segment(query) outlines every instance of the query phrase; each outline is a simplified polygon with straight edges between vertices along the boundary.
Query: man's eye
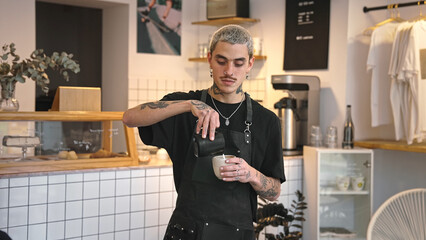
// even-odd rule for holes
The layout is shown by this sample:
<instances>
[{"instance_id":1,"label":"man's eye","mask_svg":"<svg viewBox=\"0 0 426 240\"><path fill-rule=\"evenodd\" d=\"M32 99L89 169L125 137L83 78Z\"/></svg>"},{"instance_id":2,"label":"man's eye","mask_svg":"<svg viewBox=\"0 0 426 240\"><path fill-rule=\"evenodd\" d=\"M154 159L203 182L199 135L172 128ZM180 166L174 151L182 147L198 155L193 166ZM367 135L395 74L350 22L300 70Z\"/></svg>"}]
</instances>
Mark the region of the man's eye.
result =
<instances>
[{"instance_id":1,"label":"man's eye","mask_svg":"<svg viewBox=\"0 0 426 240\"><path fill-rule=\"evenodd\" d=\"M234 63L236 67L242 67L244 64L244 62L242 61L238 61Z\"/></svg>"},{"instance_id":2,"label":"man's eye","mask_svg":"<svg viewBox=\"0 0 426 240\"><path fill-rule=\"evenodd\" d=\"M226 63L226 61L217 61L219 65L225 65Z\"/></svg>"}]
</instances>

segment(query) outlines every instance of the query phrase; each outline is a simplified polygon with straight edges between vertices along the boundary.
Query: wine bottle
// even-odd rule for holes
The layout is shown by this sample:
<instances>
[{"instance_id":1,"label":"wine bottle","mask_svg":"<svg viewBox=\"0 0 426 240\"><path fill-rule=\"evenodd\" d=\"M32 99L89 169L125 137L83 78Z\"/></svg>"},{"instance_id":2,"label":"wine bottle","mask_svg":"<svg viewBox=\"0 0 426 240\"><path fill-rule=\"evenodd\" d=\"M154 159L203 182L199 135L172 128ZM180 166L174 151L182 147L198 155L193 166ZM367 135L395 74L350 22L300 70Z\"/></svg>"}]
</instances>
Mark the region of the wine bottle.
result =
<instances>
[{"instance_id":1,"label":"wine bottle","mask_svg":"<svg viewBox=\"0 0 426 240\"><path fill-rule=\"evenodd\" d=\"M353 148L354 146L354 141L353 143L354 137L354 125L351 116L351 105L347 105L346 112L346 118L344 124L344 129L343 133L344 133L343 137L342 148L347 149Z\"/></svg>"}]
</instances>

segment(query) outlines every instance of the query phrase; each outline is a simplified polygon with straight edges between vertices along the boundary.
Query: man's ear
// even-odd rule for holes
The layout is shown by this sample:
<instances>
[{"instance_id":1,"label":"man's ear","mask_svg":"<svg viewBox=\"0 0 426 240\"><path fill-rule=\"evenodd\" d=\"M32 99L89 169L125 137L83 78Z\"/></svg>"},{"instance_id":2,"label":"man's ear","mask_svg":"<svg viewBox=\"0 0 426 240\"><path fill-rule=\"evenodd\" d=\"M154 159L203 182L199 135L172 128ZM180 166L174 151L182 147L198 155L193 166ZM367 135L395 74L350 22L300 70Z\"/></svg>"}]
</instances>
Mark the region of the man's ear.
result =
<instances>
[{"instance_id":1,"label":"man's ear","mask_svg":"<svg viewBox=\"0 0 426 240\"><path fill-rule=\"evenodd\" d=\"M207 55L207 59L210 65L211 65L212 56L211 52L208 52Z\"/></svg>"},{"instance_id":2,"label":"man's ear","mask_svg":"<svg viewBox=\"0 0 426 240\"><path fill-rule=\"evenodd\" d=\"M253 67L255 59L254 55L249 61L248 63L249 67L248 65L248 71L251 70L252 66Z\"/></svg>"}]
</instances>

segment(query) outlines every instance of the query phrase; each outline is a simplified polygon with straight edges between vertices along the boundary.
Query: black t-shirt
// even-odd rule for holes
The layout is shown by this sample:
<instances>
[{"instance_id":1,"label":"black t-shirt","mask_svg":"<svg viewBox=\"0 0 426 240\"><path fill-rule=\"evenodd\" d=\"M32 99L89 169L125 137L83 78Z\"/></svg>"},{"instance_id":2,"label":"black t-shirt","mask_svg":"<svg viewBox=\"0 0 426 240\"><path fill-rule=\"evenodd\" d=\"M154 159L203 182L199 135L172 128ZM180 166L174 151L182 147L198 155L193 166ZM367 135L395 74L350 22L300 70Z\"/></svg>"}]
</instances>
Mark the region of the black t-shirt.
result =
<instances>
[{"instance_id":1,"label":"black t-shirt","mask_svg":"<svg viewBox=\"0 0 426 240\"><path fill-rule=\"evenodd\" d=\"M178 191L183 172L183 168L185 161L191 161L196 159L193 154L187 154L192 143L192 136L195 129L197 118L190 112L186 112L169 118L150 126L144 127L139 127L139 133L142 140L146 145L152 145L166 149L173 163L173 170L176 189ZM266 176L276 178L283 182L285 181L281 139L281 130L279 118L272 112L265 108L255 101L252 101L253 116L252 123L250 130L252 134L252 167L260 171ZM245 122L247 109L245 100L236 113L229 119L230 123L227 127L224 119L220 116L220 127L231 129L235 131L243 132L246 128ZM201 100L201 90L186 93L182 92L177 92L169 94L163 97L162 101L185 100ZM221 113L225 116L230 116L237 108L240 103L232 104L226 104L215 100L215 103ZM206 103L214 109L210 95L207 94ZM184 159L190 155L194 159Z\"/></svg>"}]
</instances>

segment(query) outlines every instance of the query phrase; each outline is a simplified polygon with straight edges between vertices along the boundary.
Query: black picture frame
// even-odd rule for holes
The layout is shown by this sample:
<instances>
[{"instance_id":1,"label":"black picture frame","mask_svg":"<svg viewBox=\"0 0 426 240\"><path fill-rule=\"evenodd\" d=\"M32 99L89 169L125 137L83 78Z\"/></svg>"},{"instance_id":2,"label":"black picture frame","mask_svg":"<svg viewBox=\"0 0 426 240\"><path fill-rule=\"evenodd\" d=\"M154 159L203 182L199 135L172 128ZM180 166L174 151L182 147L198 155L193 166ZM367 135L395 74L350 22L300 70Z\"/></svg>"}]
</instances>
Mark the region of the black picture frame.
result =
<instances>
[{"instance_id":1,"label":"black picture frame","mask_svg":"<svg viewBox=\"0 0 426 240\"><path fill-rule=\"evenodd\" d=\"M289 70L328 69L329 37L330 13L330 0L287 0L286 3L285 28L285 36L284 59L283 70Z\"/></svg>"}]
</instances>

